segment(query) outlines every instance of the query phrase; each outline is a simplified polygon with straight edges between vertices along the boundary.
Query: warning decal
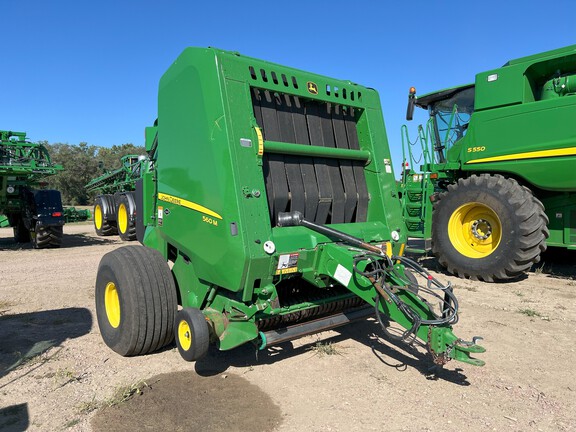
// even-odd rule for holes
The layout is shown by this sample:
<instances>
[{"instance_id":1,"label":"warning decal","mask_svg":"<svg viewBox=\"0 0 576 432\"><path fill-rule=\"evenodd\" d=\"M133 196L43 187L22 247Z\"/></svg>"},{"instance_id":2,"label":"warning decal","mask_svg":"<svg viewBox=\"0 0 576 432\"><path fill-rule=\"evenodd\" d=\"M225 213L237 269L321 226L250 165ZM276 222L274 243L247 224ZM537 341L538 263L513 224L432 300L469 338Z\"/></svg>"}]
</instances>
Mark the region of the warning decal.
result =
<instances>
[{"instance_id":1,"label":"warning decal","mask_svg":"<svg viewBox=\"0 0 576 432\"><path fill-rule=\"evenodd\" d=\"M299 257L299 253L292 253L290 254L284 254L279 256L277 268L276 275L282 274L293 273L297 272L297 266Z\"/></svg>"}]
</instances>

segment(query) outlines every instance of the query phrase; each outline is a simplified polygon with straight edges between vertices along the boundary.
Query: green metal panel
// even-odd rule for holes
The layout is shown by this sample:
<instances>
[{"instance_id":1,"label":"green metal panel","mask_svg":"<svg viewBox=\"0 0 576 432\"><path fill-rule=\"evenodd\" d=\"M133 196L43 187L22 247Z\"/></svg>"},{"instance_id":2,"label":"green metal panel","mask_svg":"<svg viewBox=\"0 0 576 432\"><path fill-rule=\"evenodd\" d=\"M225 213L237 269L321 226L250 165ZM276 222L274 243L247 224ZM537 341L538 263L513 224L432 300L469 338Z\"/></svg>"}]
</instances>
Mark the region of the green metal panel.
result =
<instances>
[{"instance_id":1,"label":"green metal panel","mask_svg":"<svg viewBox=\"0 0 576 432\"><path fill-rule=\"evenodd\" d=\"M576 97L568 96L561 99L547 100L478 112L472 115L467 135L462 141L458 156L462 163L462 169L466 171L489 172L505 172L514 174L539 188L547 190L564 191L576 190L576 177L574 171L576 164L576 103Z\"/></svg>"},{"instance_id":2,"label":"green metal panel","mask_svg":"<svg viewBox=\"0 0 576 432\"><path fill-rule=\"evenodd\" d=\"M492 109L496 107L535 101L541 98L541 90L544 83L559 70L565 73L570 71L574 72L573 67L576 60L576 45L566 47L510 61L501 68L477 74L476 79L476 91L475 110L480 111L486 109Z\"/></svg>"},{"instance_id":3,"label":"green metal panel","mask_svg":"<svg viewBox=\"0 0 576 432\"><path fill-rule=\"evenodd\" d=\"M342 229L353 234L366 236L366 240L389 239L391 230L403 232L398 201L391 199L396 194L388 146L381 144L385 131L377 93L368 88L217 50L190 48L185 50L161 79L159 94L158 140L161 144L157 168L159 200L163 213L159 236L167 239L193 263L197 277L232 291L241 292L244 300L252 298L255 281L269 280L271 263L277 261L277 255L268 255L263 248L265 241L275 241L279 252L286 252L300 243L290 241L291 234L284 234L267 223L268 211L259 142L250 94L252 85L312 99L343 103L343 89L349 88L348 95L355 94L354 100L346 99L345 103L364 110L357 124L361 150L351 154L364 160L373 155L365 170L371 197L367 223L345 225ZM250 68L265 69L270 76L269 81L253 80ZM285 143L266 142L263 147L273 152L289 149L290 145ZM310 94L305 84L312 81L322 90L320 95ZM314 247L317 243L316 235L308 233L304 244ZM289 81L288 88L281 79L276 84L271 77L271 70L279 77L285 75ZM221 263L225 263L229 271L221 272ZM199 244L210 244L211 248L197 248ZM250 147L242 146L240 141L252 143ZM341 156L341 151L334 149L335 156ZM162 194L170 196L168 200L162 200ZM320 147L319 153L331 151ZM297 89L293 84L293 78L299 84ZM334 88L339 88L340 94L336 96ZM375 137L381 140L375 145Z\"/></svg>"},{"instance_id":4,"label":"green metal panel","mask_svg":"<svg viewBox=\"0 0 576 432\"><path fill-rule=\"evenodd\" d=\"M464 171L509 173L538 188L553 191L576 191L576 178L573 174L576 163L576 94L569 92L568 79L576 73L576 45L531 56L509 62L502 68L476 75L475 110L472 116L466 137L462 139L460 148L452 150L448 160L459 160ZM551 83L552 76L559 79L559 88L556 97L549 96Z\"/></svg>"},{"instance_id":5,"label":"green metal panel","mask_svg":"<svg viewBox=\"0 0 576 432\"><path fill-rule=\"evenodd\" d=\"M576 193L561 193L559 194L550 194L540 197L541 200L545 207L549 222L548 226L550 233L550 237L546 240L549 246L576 248Z\"/></svg>"}]
</instances>

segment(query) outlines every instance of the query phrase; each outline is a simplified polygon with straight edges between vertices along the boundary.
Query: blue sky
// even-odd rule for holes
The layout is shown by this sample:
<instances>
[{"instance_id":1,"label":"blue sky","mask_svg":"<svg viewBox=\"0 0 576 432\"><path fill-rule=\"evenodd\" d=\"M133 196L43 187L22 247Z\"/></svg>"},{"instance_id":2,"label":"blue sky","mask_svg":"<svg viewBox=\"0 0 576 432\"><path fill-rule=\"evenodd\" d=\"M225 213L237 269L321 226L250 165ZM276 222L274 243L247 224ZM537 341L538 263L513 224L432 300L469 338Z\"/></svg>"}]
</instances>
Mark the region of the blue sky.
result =
<instances>
[{"instance_id":1,"label":"blue sky","mask_svg":"<svg viewBox=\"0 0 576 432\"><path fill-rule=\"evenodd\" d=\"M337 78L350 80L378 89L397 172L401 153L400 127L404 122L408 88L415 85L420 94L473 81L476 73L501 66L508 60L576 43L576 27L573 20L574 0L557 0L552 3L533 0L481 2L427 1L397 2L375 1L222 1L203 2L171 0L161 1L54 1L1 0L2 30L0 34L0 85L2 97L0 108L0 129L26 131L31 139L74 144L81 142L102 146L127 143L143 145L144 127L155 119L158 81L161 75L186 46L211 46Z\"/></svg>"}]
</instances>

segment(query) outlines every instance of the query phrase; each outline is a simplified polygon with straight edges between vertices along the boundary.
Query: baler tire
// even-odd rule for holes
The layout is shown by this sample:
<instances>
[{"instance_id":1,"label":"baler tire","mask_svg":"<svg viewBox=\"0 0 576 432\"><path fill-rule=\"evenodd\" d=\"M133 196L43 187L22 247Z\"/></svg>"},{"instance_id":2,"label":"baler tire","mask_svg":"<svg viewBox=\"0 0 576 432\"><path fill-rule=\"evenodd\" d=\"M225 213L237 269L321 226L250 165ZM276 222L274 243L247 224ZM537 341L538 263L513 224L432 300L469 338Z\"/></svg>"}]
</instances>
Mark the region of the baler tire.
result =
<instances>
[{"instance_id":1,"label":"baler tire","mask_svg":"<svg viewBox=\"0 0 576 432\"><path fill-rule=\"evenodd\" d=\"M190 362L198 360L205 356L208 351L209 345L209 328L206 319L200 310L196 308L191 308L187 307L179 311L176 316L175 327L177 348L183 359Z\"/></svg>"},{"instance_id":2,"label":"baler tire","mask_svg":"<svg viewBox=\"0 0 576 432\"><path fill-rule=\"evenodd\" d=\"M126 194L119 194L115 196L117 221L117 232L121 239L125 241L131 241L136 239L136 227L134 217L135 209L134 200Z\"/></svg>"},{"instance_id":3,"label":"baler tire","mask_svg":"<svg viewBox=\"0 0 576 432\"><path fill-rule=\"evenodd\" d=\"M98 236L108 236L113 235L117 233L115 226L108 221L107 217L110 210L110 201L106 195L100 195L95 198L94 209L94 224L95 230Z\"/></svg>"},{"instance_id":4,"label":"baler tire","mask_svg":"<svg viewBox=\"0 0 576 432\"><path fill-rule=\"evenodd\" d=\"M140 246L125 246L104 255L98 269L95 292L96 312L100 332L105 343L114 351L123 356L141 355L157 351L171 342L174 336L174 321L177 308L176 286L171 271L163 257L158 251Z\"/></svg>"},{"instance_id":5,"label":"baler tire","mask_svg":"<svg viewBox=\"0 0 576 432\"><path fill-rule=\"evenodd\" d=\"M539 261L540 253L546 249L546 239L548 235L547 220L542 204L528 191L514 180L498 175L481 174L458 180L456 184L449 185L447 192L441 193L435 203L432 218L432 251L439 263L451 273L462 278L492 282L496 280L507 280L519 277L535 263Z\"/></svg>"}]
</instances>

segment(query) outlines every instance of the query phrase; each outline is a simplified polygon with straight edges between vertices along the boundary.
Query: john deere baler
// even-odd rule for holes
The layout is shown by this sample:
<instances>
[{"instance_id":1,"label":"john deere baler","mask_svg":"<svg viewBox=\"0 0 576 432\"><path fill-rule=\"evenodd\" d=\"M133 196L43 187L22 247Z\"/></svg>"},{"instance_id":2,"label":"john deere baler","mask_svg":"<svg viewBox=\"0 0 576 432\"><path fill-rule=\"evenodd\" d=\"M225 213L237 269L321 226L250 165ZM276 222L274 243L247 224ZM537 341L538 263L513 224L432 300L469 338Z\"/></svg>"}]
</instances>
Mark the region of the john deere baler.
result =
<instances>
[{"instance_id":1,"label":"john deere baler","mask_svg":"<svg viewBox=\"0 0 576 432\"><path fill-rule=\"evenodd\" d=\"M442 285L417 265L400 256L406 240L378 94L373 89L215 49L187 48L160 80L157 123L146 130L149 161L136 185L137 235L145 247L127 246L106 254L100 263L96 286L96 303L99 326L105 342L122 356L149 353L171 342L175 336L180 353L186 360L196 360L206 354L211 333L222 351L253 341L261 348L342 325L374 313L389 336L395 323L403 326L397 337L408 340L419 339L427 346L436 363L442 364L452 358L479 365L484 362L471 358L469 353L484 352L482 347L455 337L450 326L457 321L457 302L449 285Z\"/></svg>"}]
</instances>

